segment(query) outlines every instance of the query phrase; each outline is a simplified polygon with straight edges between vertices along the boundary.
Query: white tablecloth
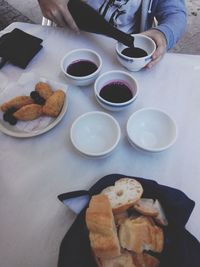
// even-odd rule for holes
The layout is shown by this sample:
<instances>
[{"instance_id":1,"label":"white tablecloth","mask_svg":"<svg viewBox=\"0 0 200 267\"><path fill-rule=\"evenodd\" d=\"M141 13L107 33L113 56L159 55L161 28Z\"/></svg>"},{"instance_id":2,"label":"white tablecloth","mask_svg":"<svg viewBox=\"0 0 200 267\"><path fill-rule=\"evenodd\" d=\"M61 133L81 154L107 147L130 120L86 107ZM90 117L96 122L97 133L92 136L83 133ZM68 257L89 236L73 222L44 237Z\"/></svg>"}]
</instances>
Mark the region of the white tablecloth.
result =
<instances>
[{"instance_id":1,"label":"white tablecloth","mask_svg":"<svg viewBox=\"0 0 200 267\"><path fill-rule=\"evenodd\" d=\"M174 187L183 191L197 203L187 225L187 229L200 240L200 230L199 226L200 216L200 163L199 159L200 145L200 56L194 56L175 54L166 54L163 60L155 67L150 70L145 70L132 74L139 82L139 96L132 106L128 109L119 113L108 112L119 121L122 132L122 136L118 147L109 157L100 159L87 159L77 153L70 142L69 133L72 122L80 115L88 111L97 110L105 111L96 102L93 92L93 85L86 88L80 88L69 85L69 106L66 114L60 123L52 130L42 135L33 138L21 139L14 138L0 133L0 267L55 267L57 263L59 246L61 241L76 216L65 206L57 200L57 195L64 192L83 189L87 189L99 179L107 174L118 173L152 179L162 184ZM25 71L8 63L0 72L0 90L4 89L6 83L14 82L25 72L33 71L39 75L66 84L66 80L60 69L60 62L65 53L73 49L81 47L95 49L101 56L103 60L103 71L114 69L124 70L117 61L114 50L115 41L105 37L85 33L78 36L63 29L20 23L12 23L3 33L17 27L36 36L43 38L43 48L30 63ZM173 147L163 152L154 154L136 150L129 145L125 132L125 127L128 117L135 111L144 107L153 107L162 109L171 115L177 123L179 133L177 141Z\"/></svg>"}]
</instances>

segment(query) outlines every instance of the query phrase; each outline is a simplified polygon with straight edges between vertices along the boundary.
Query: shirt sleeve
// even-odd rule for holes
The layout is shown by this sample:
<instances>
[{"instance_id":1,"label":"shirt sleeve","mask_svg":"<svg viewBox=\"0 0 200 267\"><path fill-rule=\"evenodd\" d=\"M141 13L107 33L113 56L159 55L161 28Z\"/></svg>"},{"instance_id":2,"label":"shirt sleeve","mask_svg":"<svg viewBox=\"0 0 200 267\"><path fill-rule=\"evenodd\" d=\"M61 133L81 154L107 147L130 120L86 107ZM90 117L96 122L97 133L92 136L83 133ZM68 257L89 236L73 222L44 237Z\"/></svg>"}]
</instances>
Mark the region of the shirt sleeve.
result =
<instances>
[{"instance_id":1,"label":"shirt sleeve","mask_svg":"<svg viewBox=\"0 0 200 267\"><path fill-rule=\"evenodd\" d=\"M155 28L159 30L165 35L167 42L167 48L168 50L172 48L175 43L180 39L186 28L187 20L185 1L183 0L159 0L155 12L155 16L158 22L158 24Z\"/></svg>"}]
</instances>

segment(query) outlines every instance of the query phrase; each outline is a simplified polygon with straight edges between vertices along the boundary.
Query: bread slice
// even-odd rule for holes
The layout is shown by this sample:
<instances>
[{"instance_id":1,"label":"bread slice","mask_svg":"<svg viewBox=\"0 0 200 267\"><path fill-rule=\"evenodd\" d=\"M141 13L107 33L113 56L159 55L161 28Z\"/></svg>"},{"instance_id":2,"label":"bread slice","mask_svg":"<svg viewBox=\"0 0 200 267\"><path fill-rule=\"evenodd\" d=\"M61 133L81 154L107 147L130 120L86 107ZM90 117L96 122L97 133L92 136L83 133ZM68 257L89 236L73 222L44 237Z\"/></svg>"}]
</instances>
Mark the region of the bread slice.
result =
<instances>
[{"instance_id":1,"label":"bread slice","mask_svg":"<svg viewBox=\"0 0 200 267\"><path fill-rule=\"evenodd\" d=\"M133 205L133 209L140 213L141 214L154 217L154 220L160 225L164 226L168 225L168 222L163 209L159 201L159 200L156 199L155 201L152 199L145 198L141 198Z\"/></svg>"},{"instance_id":2,"label":"bread slice","mask_svg":"<svg viewBox=\"0 0 200 267\"><path fill-rule=\"evenodd\" d=\"M104 189L101 193L107 195L109 199L114 213L122 212L126 210L134 204L141 198L143 191L142 185L137 181L135 179L127 178L123 178L117 181L116 181L114 186L110 186Z\"/></svg>"},{"instance_id":3,"label":"bread slice","mask_svg":"<svg viewBox=\"0 0 200 267\"><path fill-rule=\"evenodd\" d=\"M155 252L159 252L163 251L164 237L162 229L154 224L153 220L149 220L148 217L141 216L135 219L127 219L120 225L119 234L120 243L122 247L123 248L127 249L136 253L141 253L146 250L150 250Z\"/></svg>"},{"instance_id":4,"label":"bread slice","mask_svg":"<svg viewBox=\"0 0 200 267\"><path fill-rule=\"evenodd\" d=\"M91 247L97 257L106 258L110 258L118 256L121 254L120 247L113 215L111 206L108 197L104 195L99 194L92 197L88 208L86 211L86 224L89 231L89 236Z\"/></svg>"},{"instance_id":5,"label":"bread slice","mask_svg":"<svg viewBox=\"0 0 200 267\"><path fill-rule=\"evenodd\" d=\"M157 258L146 253L143 253L139 254L133 253L133 256L132 254L134 264L138 267L158 267L160 263L160 262Z\"/></svg>"},{"instance_id":6,"label":"bread slice","mask_svg":"<svg viewBox=\"0 0 200 267\"><path fill-rule=\"evenodd\" d=\"M138 202L133 205L133 209L134 209L140 213L147 216L151 216L154 217L158 215L158 211L155 206L154 204L154 200L152 199L146 198L142 198L138 200Z\"/></svg>"},{"instance_id":7,"label":"bread slice","mask_svg":"<svg viewBox=\"0 0 200 267\"><path fill-rule=\"evenodd\" d=\"M146 247L145 246L150 244L151 242L151 237L149 231L149 226L146 222L146 221L141 219L144 217L140 217L137 219L129 219L125 220L125 222L121 224L119 231L119 236L121 247L127 249L136 253L142 253L143 251Z\"/></svg>"},{"instance_id":8,"label":"bread slice","mask_svg":"<svg viewBox=\"0 0 200 267\"><path fill-rule=\"evenodd\" d=\"M94 195L91 200L89 204L89 208L86 211L86 220L87 226L90 232L92 232L105 235L112 235L114 226L112 208L111 208L109 200L107 196L99 194L100 195Z\"/></svg>"},{"instance_id":9,"label":"bread slice","mask_svg":"<svg viewBox=\"0 0 200 267\"><path fill-rule=\"evenodd\" d=\"M114 214L115 225L118 227L120 225L128 218L128 212L126 211L125 211L118 213Z\"/></svg>"},{"instance_id":10,"label":"bread slice","mask_svg":"<svg viewBox=\"0 0 200 267\"><path fill-rule=\"evenodd\" d=\"M97 257L104 258L112 258L120 255L121 254L120 250L119 241L117 237L117 235L103 235L98 233L90 232L89 234L90 244L95 253Z\"/></svg>"},{"instance_id":11,"label":"bread slice","mask_svg":"<svg viewBox=\"0 0 200 267\"><path fill-rule=\"evenodd\" d=\"M130 252L126 251L124 251L120 256L110 259L100 259L100 257L97 261L98 263L98 267L137 267L137 265L135 265L133 261L132 254Z\"/></svg>"},{"instance_id":12,"label":"bread slice","mask_svg":"<svg viewBox=\"0 0 200 267\"><path fill-rule=\"evenodd\" d=\"M154 217L155 221L162 226L166 226L168 225L168 221L166 217L165 213L159 201L160 200L156 200L154 203L154 206L158 212L158 215Z\"/></svg>"}]
</instances>

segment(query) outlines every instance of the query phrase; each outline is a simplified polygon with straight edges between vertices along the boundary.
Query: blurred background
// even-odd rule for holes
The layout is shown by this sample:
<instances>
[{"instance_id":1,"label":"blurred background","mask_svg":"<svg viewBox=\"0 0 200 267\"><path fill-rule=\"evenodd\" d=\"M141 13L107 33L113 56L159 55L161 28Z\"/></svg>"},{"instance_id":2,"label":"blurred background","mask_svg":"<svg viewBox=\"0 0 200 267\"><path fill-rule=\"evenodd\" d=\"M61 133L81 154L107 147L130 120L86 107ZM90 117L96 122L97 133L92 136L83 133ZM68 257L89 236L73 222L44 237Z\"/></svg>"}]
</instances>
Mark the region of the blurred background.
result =
<instances>
[{"instance_id":1,"label":"blurred background","mask_svg":"<svg viewBox=\"0 0 200 267\"><path fill-rule=\"evenodd\" d=\"M16 21L21 22L28 22L32 23L41 24L42 20L42 15L40 10L39 5L37 0L0 0L0 31L11 23ZM182 38L178 43L171 51L171 52L191 54L200 54L200 0L186 0L188 19L188 24L186 32Z\"/></svg>"}]
</instances>

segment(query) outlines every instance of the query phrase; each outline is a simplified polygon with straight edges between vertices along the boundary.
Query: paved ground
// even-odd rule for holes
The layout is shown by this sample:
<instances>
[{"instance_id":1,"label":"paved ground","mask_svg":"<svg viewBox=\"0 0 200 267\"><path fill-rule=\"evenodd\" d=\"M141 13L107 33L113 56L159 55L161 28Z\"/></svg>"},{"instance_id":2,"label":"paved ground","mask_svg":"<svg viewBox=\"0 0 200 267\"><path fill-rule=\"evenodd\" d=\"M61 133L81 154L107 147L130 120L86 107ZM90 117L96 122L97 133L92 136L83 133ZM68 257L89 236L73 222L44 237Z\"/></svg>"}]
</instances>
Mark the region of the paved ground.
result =
<instances>
[{"instance_id":1,"label":"paved ground","mask_svg":"<svg viewBox=\"0 0 200 267\"><path fill-rule=\"evenodd\" d=\"M28 21L30 20L36 23L41 24L42 16L37 0L0 0L0 27L2 28L14 21ZM172 50L172 52L192 54L200 54L200 0L186 0L188 17L188 22L187 31L179 42ZM10 4L11 8L7 5Z\"/></svg>"},{"instance_id":2,"label":"paved ground","mask_svg":"<svg viewBox=\"0 0 200 267\"><path fill-rule=\"evenodd\" d=\"M0 30L1 30L11 23L17 21L28 22L32 22L32 20L22 14L17 10L11 6L5 1L4 0L0 0Z\"/></svg>"},{"instance_id":3,"label":"paved ground","mask_svg":"<svg viewBox=\"0 0 200 267\"><path fill-rule=\"evenodd\" d=\"M200 56L200 0L186 0L188 17L187 30L183 37L173 49L172 51L180 53L195 54L199 54Z\"/></svg>"}]
</instances>

